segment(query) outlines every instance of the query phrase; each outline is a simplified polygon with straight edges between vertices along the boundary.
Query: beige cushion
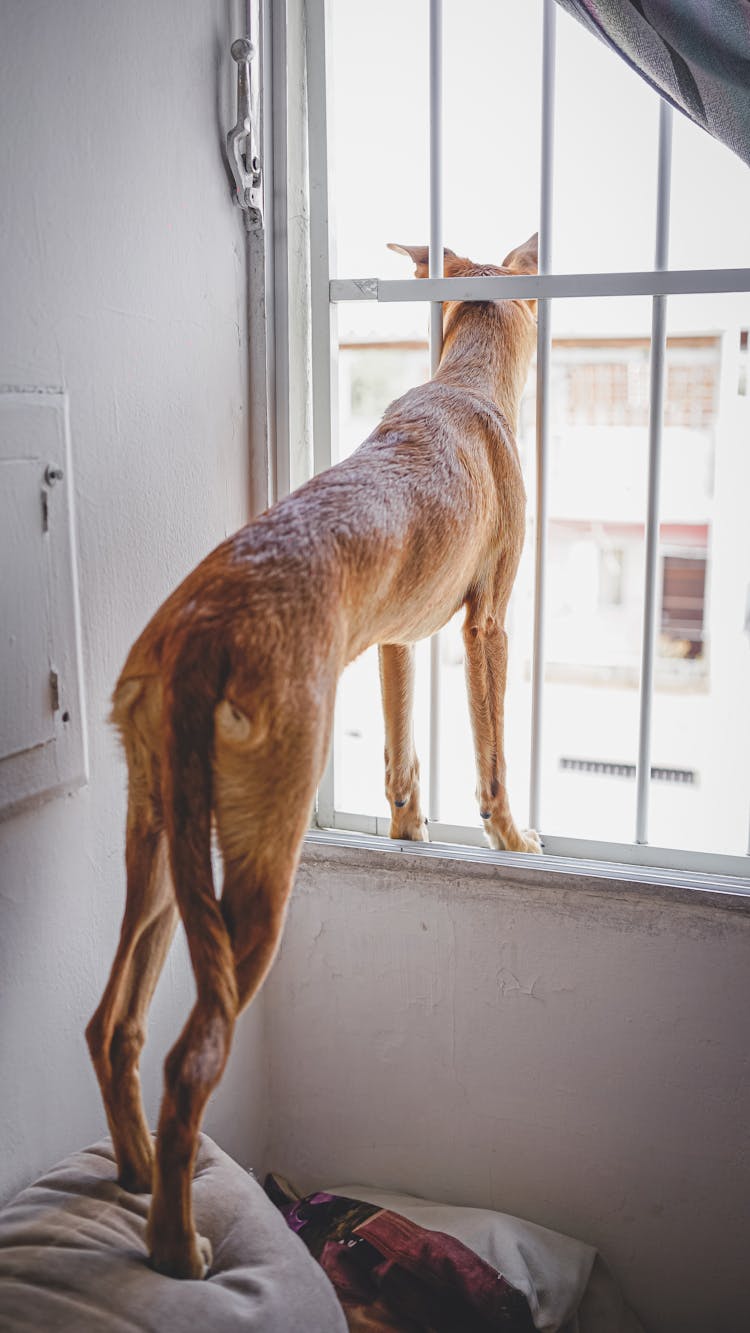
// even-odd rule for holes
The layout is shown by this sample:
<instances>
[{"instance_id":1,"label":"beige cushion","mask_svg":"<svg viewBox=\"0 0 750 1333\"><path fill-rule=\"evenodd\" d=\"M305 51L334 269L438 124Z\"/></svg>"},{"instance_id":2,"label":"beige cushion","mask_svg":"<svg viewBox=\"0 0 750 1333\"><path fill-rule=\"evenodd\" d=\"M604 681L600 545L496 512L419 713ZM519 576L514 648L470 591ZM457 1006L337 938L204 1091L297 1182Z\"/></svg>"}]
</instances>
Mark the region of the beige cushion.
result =
<instances>
[{"instance_id":1,"label":"beige cushion","mask_svg":"<svg viewBox=\"0 0 750 1333\"><path fill-rule=\"evenodd\" d=\"M346 1321L330 1282L256 1182L206 1136L201 1136L193 1193L197 1229L212 1242L214 1258L209 1277L203 1281L178 1281L155 1273L147 1264L145 1233L149 1196L128 1194L116 1184L112 1147L107 1140L65 1159L0 1212L0 1331L13 1333L17 1330L119 1333L265 1333L346 1333Z\"/></svg>"}]
</instances>

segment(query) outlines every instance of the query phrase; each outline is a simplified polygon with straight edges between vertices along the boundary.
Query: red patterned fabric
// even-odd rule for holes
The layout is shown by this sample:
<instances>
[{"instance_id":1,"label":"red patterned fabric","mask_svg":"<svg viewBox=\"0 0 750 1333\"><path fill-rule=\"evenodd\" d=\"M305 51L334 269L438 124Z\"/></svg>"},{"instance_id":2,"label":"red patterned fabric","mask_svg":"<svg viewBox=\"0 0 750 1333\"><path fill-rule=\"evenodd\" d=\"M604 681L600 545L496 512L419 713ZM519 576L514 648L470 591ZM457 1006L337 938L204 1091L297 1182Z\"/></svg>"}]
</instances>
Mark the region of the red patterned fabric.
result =
<instances>
[{"instance_id":1,"label":"red patterned fabric","mask_svg":"<svg viewBox=\"0 0 750 1333\"><path fill-rule=\"evenodd\" d=\"M267 1177L266 1191L283 1213L290 1228L298 1234L327 1273L339 1296L351 1333L458 1333L534 1333L534 1326L525 1296L464 1244L441 1232L425 1229L395 1213L363 1202L319 1192L300 1200L279 1177Z\"/></svg>"}]
</instances>

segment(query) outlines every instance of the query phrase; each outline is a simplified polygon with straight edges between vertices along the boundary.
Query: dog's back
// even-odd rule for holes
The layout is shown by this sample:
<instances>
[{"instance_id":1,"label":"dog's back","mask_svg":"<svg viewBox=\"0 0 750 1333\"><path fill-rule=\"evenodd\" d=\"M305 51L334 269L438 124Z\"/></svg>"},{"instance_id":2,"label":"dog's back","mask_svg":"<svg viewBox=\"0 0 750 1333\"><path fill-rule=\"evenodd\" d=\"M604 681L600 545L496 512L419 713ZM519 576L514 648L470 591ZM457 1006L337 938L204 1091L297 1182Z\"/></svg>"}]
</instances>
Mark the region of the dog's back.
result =
<instances>
[{"instance_id":1,"label":"dog's back","mask_svg":"<svg viewBox=\"0 0 750 1333\"><path fill-rule=\"evenodd\" d=\"M161 606L130 650L114 693L113 720L122 729L134 680L142 680L150 702L143 717L157 720L156 692L145 687L149 677L160 677L178 638L202 632L224 647L227 674L257 685L262 677L271 693L283 679L303 644L307 670L314 674L320 657L338 672L367 647L378 642L411 643L437 630L464 602L469 591L506 553L512 558L523 543L525 496L513 425L486 394L456 382L447 369L434 380L409 391L388 408L381 422L353 455L309 482L222 543L196 567ZM529 320L515 303L503 303L504 336L529 339Z\"/></svg>"}]
</instances>

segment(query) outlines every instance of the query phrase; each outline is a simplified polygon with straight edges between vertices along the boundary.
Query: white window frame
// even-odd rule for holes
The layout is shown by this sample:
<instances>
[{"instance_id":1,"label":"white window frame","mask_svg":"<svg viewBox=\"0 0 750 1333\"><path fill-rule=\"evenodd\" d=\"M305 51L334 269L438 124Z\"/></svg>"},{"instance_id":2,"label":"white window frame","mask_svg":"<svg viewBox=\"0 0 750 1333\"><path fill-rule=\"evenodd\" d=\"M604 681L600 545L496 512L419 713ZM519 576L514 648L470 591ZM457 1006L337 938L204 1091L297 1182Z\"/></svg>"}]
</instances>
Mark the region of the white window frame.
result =
<instances>
[{"instance_id":1,"label":"white window frame","mask_svg":"<svg viewBox=\"0 0 750 1333\"><path fill-rule=\"evenodd\" d=\"M543 0L542 124L538 276L527 277L442 278L442 0L425 0L430 12L430 266L428 279L334 278L328 139L329 0L286 0L282 6L261 0L266 29L273 25L273 59L264 61L264 79L272 71L273 86L263 101L273 120L272 143L275 277L273 336L268 355L274 366L276 425L270 456L275 457L276 499L298 482L290 452L289 401L293 341L310 348L313 472L322 471L334 462L333 442L337 433L337 305L345 301L430 302L430 370L436 369L441 351L442 301L532 297L538 300L535 568L531 743L530 822L543 832L545 852L540 864L556 872L616 874L615 866L659 883L665 870L677 873L683 883L750 893L750 846L746 856L657 847L648 843L652 700L659 596L659 488L666 357L666 303L668 295L750 292L750 269L668 270L672 110L660 101L655 256L653 271L559 274L552 272L551 231L554 140L556 0ZM557 299L648 295L652 299L648 491L635 828L632 844L548 835L543 831L541 792L550 366L550 300ZM287 163L289 88L287 66L287 25L306 39L306 98L309 199L309 328L300 329L299 305L292 312L288 264L301 265L299 250L288 243ZM439 818L439 658L436 635L431 647L429 812L431 845L449 845L452 858L464 851L473 861L480 847L491 860L521 865L532 858L488 850L481 828L450 825ZM334 799L335 743L318 795L313 825L324 836L388 837L390 818L337 810Z\"/></svg>"}]
</instances>

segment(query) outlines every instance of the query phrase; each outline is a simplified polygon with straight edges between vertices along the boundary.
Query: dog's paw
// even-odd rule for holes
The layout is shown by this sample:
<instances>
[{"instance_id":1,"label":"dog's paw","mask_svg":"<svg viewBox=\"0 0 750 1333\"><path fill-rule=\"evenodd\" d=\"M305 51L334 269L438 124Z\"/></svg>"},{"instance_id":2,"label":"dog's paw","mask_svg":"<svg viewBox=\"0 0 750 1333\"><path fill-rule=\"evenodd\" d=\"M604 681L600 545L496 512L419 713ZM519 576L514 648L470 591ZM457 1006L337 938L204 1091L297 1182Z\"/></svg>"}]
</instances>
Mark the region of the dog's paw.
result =
<instances>
[{"instance_id":1,"label":"dog's paw","mask_svg":"<svg viewBox=\"0 0 750 1333\"><path fill-rule=\"evenodd\" d=\"M180 1279L202 1280L207 1277L212 1263L213 1256L211 1243L208 1239L195 1233L190 1244L183 1250L163 1249L157 1246L152 1247L150 1258L150 1265L156 1271L164 1275Z\"/></svg>"},{"instance_id":2,"label":"dog's paw","mask_svg":"<svg viewBox=\"0 0 750 1333\"><path fill-rule=\"evenodd\" d=\"M429 842L429 837L426 819L422 813L419 786L415 783L408 795L401 800L396 800L393 793L388 794L391 810L390 838L397 840Z\"/></svg>"},{"instance_id":3,"label":"dog's paw","mask_svg":"<svg viewBox=\"0 0 750 1333\"><path fill-rule=\"evenodd\" d=\"M485 835L492 849L535 854L542 854L542 844L538 833L532 829L520 831L514 826L509 829L505 828L502 834L490 824L485 822Z\"/></svg>"},{"instance_id":4,"label":"dog's paw","mask_svg":"<svg viewBox=\"0 0 750 1333\"><path fill-rule=\"evenodd\" d=\"M429 842L429 838L428 823L426 817L418 824L410 835L410 839L414 841Z\"/></svg>"},{"instance_id":5,"label":"dog's paw","mask_svg":"<svg viewBox=\"0 0 750 1333\"><path fill-rule=\"evenodd\" d=\"M204 1279L208 1276L213 1260L213 1254L211 1242L208 1238L196 1234L196 1246L200 1263L202 1265L201 1270L197 1275L200 1279Z\"/></svg>"},{"instance_id":6,"label":"dog's paw","mask_svg":"<svg viewBox=\"0 0 750 1333\"><path fill-rule=\"evenodd\" d=\"M520 835L524 845L520 850L530 853L537 854L541 854L543 849L542 841L537 831L533 829L525 829Z\"/></svg>"},{"instance_id":7,"label":"dog's paw","mask_svg":"<svg viewBox=\"0 0 750 1333\"><path fill-rule=\"evenodd\" d=\"M413 841L430 842L426 818L417 817L416 819L392 819L390 833L391 839Z\"/></svg>"}]
</instances>

